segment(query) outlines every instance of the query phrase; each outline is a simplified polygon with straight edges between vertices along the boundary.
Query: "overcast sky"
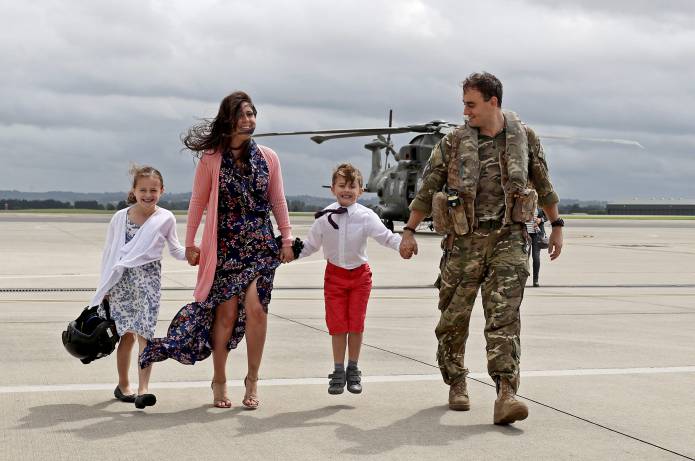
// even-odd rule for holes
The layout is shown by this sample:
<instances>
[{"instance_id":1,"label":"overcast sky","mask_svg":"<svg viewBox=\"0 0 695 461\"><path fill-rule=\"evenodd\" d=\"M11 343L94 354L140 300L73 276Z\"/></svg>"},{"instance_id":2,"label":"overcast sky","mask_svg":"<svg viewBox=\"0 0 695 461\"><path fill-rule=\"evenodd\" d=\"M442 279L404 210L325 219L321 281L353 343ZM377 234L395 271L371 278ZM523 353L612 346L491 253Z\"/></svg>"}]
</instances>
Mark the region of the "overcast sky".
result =
<instances>
[{"instance_id":1,"label":"overcast sky","mask_svg":"<svg viewBox=\"0 0 695 461\"><path fill-rule=\"evenodd\" d=\"M439 119L463 122L460 83L470 72L488 70L504 82L504 107L514 110L540 134L635 139L647 149L585 142L544 141L553 182L561 198L620 200L626 198L695 197L695 2L688 0L624 0L536 1L353 1L349 2L295 1L47 1L2 2L0 13L0 188L36 192L52 190L92 192L128 190L128 162L149 163L161 169L169 192L190 191L194 167L191 154L181 150L180 135L199 118L215 116L220 99L237 88L250 92L259 111L257 132L383 126L392 107L396 125ZM351 161L369 174L370 154L361 147L369 138L330 141L318 147L306 137L263 139L281 157L286 194L326 195L320 186L328 182L331 169L338 161ZM410 135L398 135L397 144L408 142Z\"/></svg>"}]
</instances>

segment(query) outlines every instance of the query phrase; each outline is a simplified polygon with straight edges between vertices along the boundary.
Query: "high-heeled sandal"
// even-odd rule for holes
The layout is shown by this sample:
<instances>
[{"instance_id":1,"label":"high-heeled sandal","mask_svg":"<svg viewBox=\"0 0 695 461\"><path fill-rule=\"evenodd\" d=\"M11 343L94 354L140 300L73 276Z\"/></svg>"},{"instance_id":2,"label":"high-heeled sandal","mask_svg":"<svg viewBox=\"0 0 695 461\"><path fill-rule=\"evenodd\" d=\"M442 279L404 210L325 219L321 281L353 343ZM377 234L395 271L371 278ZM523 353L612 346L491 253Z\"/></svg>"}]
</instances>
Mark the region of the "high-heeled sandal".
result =
<instances>
[{"instance_id":1,"label":"high-heeled sandal","mask_svg":"<svg viewBox=\"0 0 695 461\"><path fill-rule=\"evenodd\" d=\"M251 409L256 409L259 407L260 401L256 393L249 392L248 385L248 381L257 382L260 378L250 379L247 375L244 379L245 393L242 403L246 408Z\"/></svg>"},{"instance_id":2,"label":"high-heeled sandal","mask_svg":"<svg viewBox=\"0 0 695 461\"><path fill-rule=\"evenodd\" d=\"M213 393L213 406L217 408L231 408L232 404L231 400L227 396L227 391L226 382L217 382L211 381L211 389ZM220 385L222 387L220 390Z\"/></svg>"}]
</instances>

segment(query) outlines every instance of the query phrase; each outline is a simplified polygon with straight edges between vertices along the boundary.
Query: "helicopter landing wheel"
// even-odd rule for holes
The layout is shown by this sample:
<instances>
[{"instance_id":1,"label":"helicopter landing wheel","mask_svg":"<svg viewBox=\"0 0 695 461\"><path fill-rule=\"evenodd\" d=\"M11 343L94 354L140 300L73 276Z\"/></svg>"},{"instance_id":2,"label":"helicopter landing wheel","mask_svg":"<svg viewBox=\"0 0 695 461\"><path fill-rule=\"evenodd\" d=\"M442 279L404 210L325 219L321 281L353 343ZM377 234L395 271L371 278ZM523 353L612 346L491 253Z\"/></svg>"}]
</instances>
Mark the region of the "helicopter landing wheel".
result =
<instances>
[{"instance_id":1,"label":"helicopter landing wheel","mask_svg":"<svg viewBox=\"0 0 695 461\"><path fill-rule=\"evenodd\" d=\"M383 224L385 225L387 229L389 229L392 233L394 230L394 224L392 220L388 219L382 219Z\"/></svg>"}]
</instances>

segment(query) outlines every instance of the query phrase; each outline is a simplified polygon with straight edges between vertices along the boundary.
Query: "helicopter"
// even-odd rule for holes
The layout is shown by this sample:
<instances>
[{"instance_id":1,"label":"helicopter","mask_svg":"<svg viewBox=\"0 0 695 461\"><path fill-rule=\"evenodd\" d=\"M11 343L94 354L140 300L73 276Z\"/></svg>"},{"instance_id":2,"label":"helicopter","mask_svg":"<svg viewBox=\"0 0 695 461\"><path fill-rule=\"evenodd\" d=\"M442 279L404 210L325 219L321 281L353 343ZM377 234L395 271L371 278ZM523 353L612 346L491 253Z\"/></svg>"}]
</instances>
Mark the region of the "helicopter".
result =
<instances>
[{"instance_id":1,"label":"helicopter","mask_svg":"<svg viewBox=\"0 0 695 461\"><path fill-rule=\"evenodd\" d=\"M274 136L313 135L310 139L318 144L332 139L369 136L377 136L363 147L371 152L371 170L364 191L378 194L379 203L373 209L388 229L394 231L394 221L407 222L410 214L409 205L421 187L424 169L436 144L459 125L441 120L433 120L429 122L398 127L392 127L393 111L389 110L389 127L281 132L271 132L256 134L253 138ZM638 141L619 139L592 138L555 135L538 135L547 139L577 140L628 145L644 148ZM415 137L396 151L391 140L391 134L418 133ZM391 166L388 161L389 154L394 158L395 164Z\"/></svg>"}]
</instances>

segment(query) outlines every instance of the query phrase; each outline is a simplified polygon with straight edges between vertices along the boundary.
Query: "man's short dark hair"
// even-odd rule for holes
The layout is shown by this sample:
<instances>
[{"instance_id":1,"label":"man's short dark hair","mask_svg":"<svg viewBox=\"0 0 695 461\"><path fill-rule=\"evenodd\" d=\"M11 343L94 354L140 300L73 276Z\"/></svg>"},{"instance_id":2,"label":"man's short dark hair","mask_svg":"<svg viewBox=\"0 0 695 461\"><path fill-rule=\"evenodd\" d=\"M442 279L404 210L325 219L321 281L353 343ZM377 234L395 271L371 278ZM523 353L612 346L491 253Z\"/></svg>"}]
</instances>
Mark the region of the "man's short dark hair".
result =
<instances>
[{"instance_id":1,"label":"man's short dark hair","mask_svg":"<svg viewBox=\"0 0 695 461\"><path fill-rule=\"evenodd\" d=\"M492 96L497 97L497 104L500 108L502 103L503 86L499 79L494 75L487 72L483 72L481 73L471 73L462 83L463 91L465 92L469 89L474 89L479 91L482 95L485 101L489 101Z\"/></svg>"}]
</instances>

